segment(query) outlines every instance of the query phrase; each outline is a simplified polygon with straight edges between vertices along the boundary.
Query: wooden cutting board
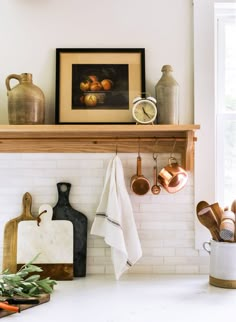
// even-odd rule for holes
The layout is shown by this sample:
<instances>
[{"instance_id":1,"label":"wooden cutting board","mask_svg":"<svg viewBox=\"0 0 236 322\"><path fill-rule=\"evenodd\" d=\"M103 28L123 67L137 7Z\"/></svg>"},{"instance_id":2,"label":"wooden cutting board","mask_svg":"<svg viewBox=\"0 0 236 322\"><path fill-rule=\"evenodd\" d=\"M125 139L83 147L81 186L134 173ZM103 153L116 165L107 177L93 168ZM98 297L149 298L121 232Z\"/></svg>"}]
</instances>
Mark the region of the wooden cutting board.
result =
<instances>
[{"instance_id":1,"label":"wooden cutting board","mask_svg":"<svg viewBox=\"0 0 236 322\"><path fill-rule=\"evenodd\" d=\"M47 302L50 300L50 294L41 294L37 299L39 300L39 304L24 304L17 305L15 306L19 306L21 311L34 307ZM6 311L1 309L0 310L0 318L13 314L15 314L15 312ZM16 314L18 314L17 312Z\"/></svg>"},{"instance_id":2,"label":"wooden cutting board","mask_svg":"<svg viewBox=\"0 0 236 322\"><path fill-rule=\"evenodd\" d=\"M18 224L22 221L35 220L35 219L31 213L32 198L30 194L31 193L26 192L23 197L22 202L23 206L23 210L21 214L17 217L13 219L12 219L5 224L4 230L4 234L3 241L4 239L3 250L3 260L2 267L3 265L3 270L9 269L11 273L16 273L17 269L17 240Z\"/></svg>"},{"instance_id":3,"label":"wooden cutting board","mask_svg":"<svg viewBox=\"0 0 236 322\"><path fill-rule=\"evenodd\" d=\"M38 258L33 263L43 268L43 277L50 277L57 280L69 280L73 279L73 226L71 222L66 220L58 221L52 220L52 206L44 204L39 208L39 212L41 221L38 226L37 220L27 221L22 221L18 223L17 255L17 268L28 262L38 254L39 254Z\"/></svg>"}]
</instances>

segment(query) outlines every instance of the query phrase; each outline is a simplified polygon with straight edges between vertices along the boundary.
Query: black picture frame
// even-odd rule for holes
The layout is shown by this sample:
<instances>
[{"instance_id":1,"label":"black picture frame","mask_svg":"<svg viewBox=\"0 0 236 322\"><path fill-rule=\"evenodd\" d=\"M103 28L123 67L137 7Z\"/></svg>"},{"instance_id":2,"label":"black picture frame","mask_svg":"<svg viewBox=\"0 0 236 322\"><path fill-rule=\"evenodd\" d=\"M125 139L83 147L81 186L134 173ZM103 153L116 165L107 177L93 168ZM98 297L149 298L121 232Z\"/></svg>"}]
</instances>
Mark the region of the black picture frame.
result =
<instances>
[{"instance_id":1,"label":"black picture frame","mask_svg":"<svg viewBox=\"0 0 236 322\"><path fill-rule=\"evenodd\" d=\"M55 113L55 124L112 124L135 123L132 114L132 102L135 97L142 96L145 91L145 48L56 48L56 90Z\"/></svg>"}]
</instances>

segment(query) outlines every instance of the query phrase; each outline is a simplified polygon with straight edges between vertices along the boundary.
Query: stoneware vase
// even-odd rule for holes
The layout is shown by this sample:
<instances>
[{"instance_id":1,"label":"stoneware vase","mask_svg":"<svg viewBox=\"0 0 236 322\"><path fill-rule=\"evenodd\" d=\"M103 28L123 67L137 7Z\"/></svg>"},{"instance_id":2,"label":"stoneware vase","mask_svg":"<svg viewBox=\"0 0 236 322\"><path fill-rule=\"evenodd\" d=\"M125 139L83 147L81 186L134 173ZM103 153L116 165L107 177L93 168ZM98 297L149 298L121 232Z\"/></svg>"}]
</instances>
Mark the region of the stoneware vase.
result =
<instances>
[{"instance_id":1,"label":"stoneware vase","mask_svg":"<svg viewBox=\"0 0 236 322\"><path fill-rule=\"evenodd\" d=\"M179 124L179 86L175 79L173 78L172 74L173 68L169 65L164 65L162 68L162 77L158 82L155 87L155 91L157 103L157 114L158 112L157 121L158 124Z\"/></svg>"}]
</instances>

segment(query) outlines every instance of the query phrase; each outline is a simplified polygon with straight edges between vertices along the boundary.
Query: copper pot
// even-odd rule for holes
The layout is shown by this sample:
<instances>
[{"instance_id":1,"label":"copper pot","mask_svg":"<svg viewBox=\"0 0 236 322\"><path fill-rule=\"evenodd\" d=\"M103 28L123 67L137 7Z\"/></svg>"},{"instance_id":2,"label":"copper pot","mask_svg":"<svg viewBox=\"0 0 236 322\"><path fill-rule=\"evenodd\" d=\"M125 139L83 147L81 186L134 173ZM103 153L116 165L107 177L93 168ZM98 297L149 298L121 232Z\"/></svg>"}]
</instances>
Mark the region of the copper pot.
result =
<instances>
[{"instance_id":1,"label":"copper pot","mask_svg":"<svg viewBox=\"0 0 236 322\"><path fill-rule=\"evenodd\" d=\"M139 195L143 195L147 193L150 189L150 184L147 178L146 178L142 175L141 166L141 158L139 155L137 158L137 174L133 175L131 178L131 189L135 194Z\"/></svg>"},{"instance_id":2,"label":"copper pot","mask_svg":"<svg viewBox=\"0 0 236 322\"><path fill-rule=\"evenodd\" d=\"M187 181L188 177L188 175L186 171L178 165L177 161L174 157L170 157L168 165L163 168L159 173L158 176L158 180L159 182L167 192L171 193L175 193L182 189L185 185Z\"/></svg>"}]
</instances>

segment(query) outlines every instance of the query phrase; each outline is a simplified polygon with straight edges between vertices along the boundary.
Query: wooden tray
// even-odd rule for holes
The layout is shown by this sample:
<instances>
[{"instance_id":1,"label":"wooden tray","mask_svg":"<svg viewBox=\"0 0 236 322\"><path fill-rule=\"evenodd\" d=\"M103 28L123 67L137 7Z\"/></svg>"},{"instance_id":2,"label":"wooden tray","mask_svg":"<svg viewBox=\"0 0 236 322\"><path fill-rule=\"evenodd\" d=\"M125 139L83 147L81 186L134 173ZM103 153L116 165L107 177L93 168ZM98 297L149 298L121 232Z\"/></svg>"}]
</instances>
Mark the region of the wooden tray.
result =
<instances>
[{"instance_id":1,"label":"wooden tray","mask_svg":"<svg viewBox=\"0 0 236 322\"><path fill-rule=\"evenodd\" d=\"M17 305L15 306L19 306L21 311L34 307L47 302L50 300L50 294L42 294L36 299L39 299L39 304L24 304ZM15 314L15 312L6 311L2 309L0 309L0 318L13 314ZM16 314L18 314L17 312Z\"/></svg>"}]
</instances>

